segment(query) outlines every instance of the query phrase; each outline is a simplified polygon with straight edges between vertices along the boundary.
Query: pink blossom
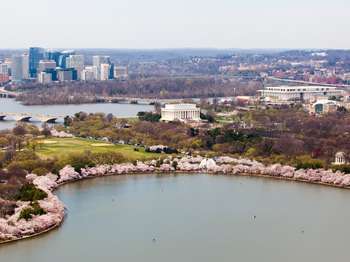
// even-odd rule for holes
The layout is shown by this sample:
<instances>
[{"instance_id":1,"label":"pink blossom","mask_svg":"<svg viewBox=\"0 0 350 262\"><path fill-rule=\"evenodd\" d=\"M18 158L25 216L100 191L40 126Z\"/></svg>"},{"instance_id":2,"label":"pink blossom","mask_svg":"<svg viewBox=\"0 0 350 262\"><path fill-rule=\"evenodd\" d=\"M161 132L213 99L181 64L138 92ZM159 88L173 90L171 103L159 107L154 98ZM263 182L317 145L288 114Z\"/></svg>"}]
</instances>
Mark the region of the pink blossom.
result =
<instances>
[{"instance_id":1,"label":"pink blossom","mask_svg":"<svg viewBox=\"0 0 350 262\"><path fill-rule=\"evenodd\" d=\"M58 132L56 129L52 129L50 130L51 136L61 138L70 138L75 137L71 134L67 133L63 131Z\"/></svg>"},{"instance_id":2,"label":"pink blossom","mask_svg":"<svg viewBox=\"0 0 350 262\"><path fill-rule=\"evenodd\" d=\"M174 169L171 165L167 164L163 164L159 167L159 171L163 172L167 172L174 171Z\"/></svg>"},{"instance_id":3,"label":"pink blossom","mask_svg":"<svg viewBox=\"0 0 350 262\"><path fill-rule=\"evenodd\" d=\"M74 168L68 165L69 166L66 166L62 169L59 172L59 178L57 182L58 183L68 182L69 181L76 180L80 178L80 174L74 170Z\"/></svg>"}]
</instances>

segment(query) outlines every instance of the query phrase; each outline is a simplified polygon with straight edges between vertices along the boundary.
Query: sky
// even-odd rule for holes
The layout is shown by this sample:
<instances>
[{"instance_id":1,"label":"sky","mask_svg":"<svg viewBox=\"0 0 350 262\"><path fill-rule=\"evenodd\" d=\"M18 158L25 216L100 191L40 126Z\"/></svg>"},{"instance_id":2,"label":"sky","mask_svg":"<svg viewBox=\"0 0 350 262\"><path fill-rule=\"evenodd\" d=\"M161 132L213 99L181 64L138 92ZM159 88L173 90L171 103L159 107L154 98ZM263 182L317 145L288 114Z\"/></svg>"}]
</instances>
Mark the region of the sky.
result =
<instances>
[{"instance_id":1,"label":"sky","mask_svg":"<svg viewBox=\"0 0 350 262\"><path fill-rule=\"evenodd\" d=\"M344 0L15 0L7 1L3 0L0 5L1 29L0 48L26 48L30 46L40 46L48 48L119 48L136 49L181 48L242 48L246 49L257 48L333 48L350 49L350 0Z\"/></svg>"}]
</instances>

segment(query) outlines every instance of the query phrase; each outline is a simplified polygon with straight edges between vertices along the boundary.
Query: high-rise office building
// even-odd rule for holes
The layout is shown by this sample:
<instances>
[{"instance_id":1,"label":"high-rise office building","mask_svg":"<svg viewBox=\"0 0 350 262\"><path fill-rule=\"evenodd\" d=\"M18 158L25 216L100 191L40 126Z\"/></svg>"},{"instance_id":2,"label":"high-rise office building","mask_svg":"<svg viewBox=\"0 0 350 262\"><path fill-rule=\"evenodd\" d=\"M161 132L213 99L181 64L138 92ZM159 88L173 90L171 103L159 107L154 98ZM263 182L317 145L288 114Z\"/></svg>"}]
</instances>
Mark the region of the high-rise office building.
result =
<instances>
[{"instance_id":1,"label":"high-rise office building","mask_svg":"<svg viewBox=\"0 0 350 262\"><path fill-rule=\"evenodd\" d=\"M13 57L12 55L11 73L11 77L12 81L20 81L24 79L23 72L23 57L20 55L14 55Z\"/></svg>"},{"instance_id":2,"label":"high-rise office building","mask_svg":"<svg viewBox=\"0 0 350 262\"><path fill-rule=\"evenodd\" d=\"M97 69L97 79L100 80L101 80L101 65L104 64L109 64L109 65L111 64L110 57L108 56L93 56L93 67L94 65Z\"/></svg>"},{"instance_id":3,"label":"high-rise office building","mask_svg":"<svg viewBox=\"0 0 350 262\"><path fill-rule=\"evenodd\" d=\"M93 66L95 66L100 67L102 63L103 64L109 64L111 63L110 58L109 56L93 56Z\"/></svg>"},{"instance_id":4,"label":"high-rise office building","mask_svg":"<svg viewBox=\"0 0 350 262\"><path fill-rule=\"evenodd\" d=\"M94 66L87 66L83 71L82 69L81 76L81 80L86 81L90 81L97 80L97 68Z\"/></svg>"},{"instance_id":5,"label":"high-rise office building","mask_svg":"<svg viewBox=\"0 0 350 262\"><path fill-rule=\"evenodd\" d=\"M27 54L23 54L22 57L22 67L23 79L28 79L30 78L29 71L29 55Z\"/></svg>"},{"instance_id":6,"label":"high-rise office building","mask_svg":"<svg viewBox=\"0 0 350 262\"><path fill-rule=\"evenodd\" d=\"M43 48L35 47L31 47L29 50L29 76L32 78L36 78L37 76L37 71L40 60L43 60L44 58L44 52L45 52Z\"/></svg>"},{"instance_id":7,"label":"high-rise office building","mask_svg":"<svg viewBox=\"0 0 350 262\"><path fill-rule=\"evenodd\" d=\"M85 59L83 55L71 55L67 58L66 63L67 68L74 68L76 71L77 69L78 79L80 79L81 73L84 69L85 61Z\"/></svg>"},{"instance_id":8,"label":"high-rise office building","mask_svg":"<svg viewBox=\"0 0 350 262\"><path fill-rule=\"evenodd\" d=\"M7 65L8 73L8 74L12 74L11 73L12 59L10 58L6 58L3 63L3 64Z\"/></svg>"},{"instance_id":9,"label":"high-rise office building","mask_svg":"<svg viewBox=\"0 0 350 262\"><path fill-rule=\"evenodd\" d=\"M109 80L110 78L111 65L109 64L101 64L100 67L100 80L103 81Z\"/></svg>"},{"instance_id":10,"label":"high-rise office building","mask_svg":"<svg viewBox=\"0 0 350 262\"><path fill-rule=\"evenodd\" d=\"M115 67L114 63L111 63L110 65L110 69L108 78L111 80L112 79L114 79L114 67Z\"/></svg>"},{"instance_id":11,"label":"high-rise office building","mask_svg":"<svg viewBox=\"0 0 350 262\"><path fill-rule=\"evenodd\" d=\"M8 64L2 63L0 65L0 74L7 74L8 76L9 72L9 68Z\"/></svg>"},{"instance_id":12,"label":"high-rise office building","mask_svg":"<svg viewBox=\"0 0 350 262\"><path fill-rule=\"evenodd\" d=\"M59 55L59 59L58 66L64 69L68 68L67 65L67 58L72 55L75 55L75 51L73 50L65 50L67 51L62 51L60 57Z\"/></svg>"},{"instance_id":13,"label":"high-rise office building","mask_svg":"<svg viewBox=\"0 0 350 262\"><path fill-rule=\"evenodd\" d=\"M52 60L56 62L56 63L57 68L59 65L59 61L60 57L62 54L62 53L58 51L49 50L45 52L45 60Z\"/></svg>"}]
</instances>

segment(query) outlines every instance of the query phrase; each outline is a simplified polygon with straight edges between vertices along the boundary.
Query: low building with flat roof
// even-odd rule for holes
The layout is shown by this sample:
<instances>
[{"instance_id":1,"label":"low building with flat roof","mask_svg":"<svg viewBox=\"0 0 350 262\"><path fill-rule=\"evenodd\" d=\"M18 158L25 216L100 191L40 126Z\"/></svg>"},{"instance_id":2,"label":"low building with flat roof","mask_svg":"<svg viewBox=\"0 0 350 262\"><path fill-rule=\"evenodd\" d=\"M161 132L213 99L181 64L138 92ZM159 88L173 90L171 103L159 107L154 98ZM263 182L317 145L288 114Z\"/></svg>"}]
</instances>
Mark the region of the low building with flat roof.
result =
<instances>
[{"instance_id":1,"label":"low building with flat roof","mask_svg":"<svg viewBox=\"0 0 350 262\"><path fill-rule=\"evenodd\" d=\"M196 104L166 104L164 108L161 109L161 121L174 121L178 120L179 121L200 121L200 108L197 107Z\"/></svg>"},{"instance_id":2,"label":"low building with flat roof","mask_svg":"<svg viewBox=\"0 0 350 262\"><path fill-rule=\"evenodd\" d=\"M310 104L309 112L312 114L325 114L335 112L337 111L338 107L340 107L340 103L339 103L336 101L325 99L321 99L323 100L318 100L314 103Z\"/></svg>"},{"instance_id":3,"label":"low building with flat roof","mask_svg":"<svg viewBox=\"0 0 350 262\"><path fill-rule=\"evenodd\" d=\"M47 84L51 83L53 79L52 78L52 74L47 72L42 72L38 73L38 82L42 84Z\"/></svg>"},{"instance_id":4,"label":"low building with flat roof","mask_svg":"<svg viewBox=\"0 0 350 262\"><path fill-rule=\"evenodd\" d=\"M333 96L338 97L343 95L343 91L336 87L328 86L280 86L276 87L267 87L262 90L258 90L259 95L267 101L274 102L292 102L299 101L304 102L302 101L316 100L319 98L328 98Z\"/></svg>"}]
</instances>

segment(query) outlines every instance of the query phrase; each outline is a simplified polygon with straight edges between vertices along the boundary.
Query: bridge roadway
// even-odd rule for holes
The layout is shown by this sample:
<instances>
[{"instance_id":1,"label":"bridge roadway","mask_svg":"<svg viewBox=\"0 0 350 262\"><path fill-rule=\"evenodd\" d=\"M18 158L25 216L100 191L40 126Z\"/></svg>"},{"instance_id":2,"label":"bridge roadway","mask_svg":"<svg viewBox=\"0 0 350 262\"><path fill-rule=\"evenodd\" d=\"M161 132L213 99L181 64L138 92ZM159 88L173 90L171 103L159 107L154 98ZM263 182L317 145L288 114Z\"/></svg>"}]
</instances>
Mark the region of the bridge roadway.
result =
<instances>
[{"instance_id":1,"label":"bridge roadway","mask_svg":"<svg viewBox=\"0 0 350 262\"><path fill-rule=\"evenodd\" d=\"M0 112L0 121L4 121L9 117L15 120L15 121L24 122L28 122L32 119L34 119L44 123L55 123L58 118L63 118L66 116L56 116L40 114L34 114L18 113L4 112Z\"/></svg>"},{"instance_id":2,"label":"bridge roadway","mask_svg":"<svg viewBox=\"0 0 350 262\"><path fill-rule=\"evenodd\" d=\"M13 98L17 96L19 94L17 93L5 90L4 87L0 87L0 97L7 98Z\"/></svg>"},{"instance_id":3,"label":"bridge roadway","mask_svg":"<svg viewBox=\"0 0 350 262\"><path fill-rule=\"evenodd\" d=\"M350 85L340 84L333 84L319 83L306 81L298 80L286 79L269 76L268 75L267 79L276 81L285 82L293 83L298 84L306 85L321 86L326 86L342 88L350 88Z\"/></svg>"},{"instance_id":4,"label":"bridge roadway","mask_svg":"<svg viewBox=\"0 0 350 262\"><path fill-rule=\"evenodd\" d=\"M180 103L184 100L186 100L182 98L180 99L167 99L147 98L127 97L122 97L104 96L103 96L98 97L98 98L107 102L111 103L130 104L150 105L157 103L163 104L170 103Z\"/></svg>"}]
</instances>

